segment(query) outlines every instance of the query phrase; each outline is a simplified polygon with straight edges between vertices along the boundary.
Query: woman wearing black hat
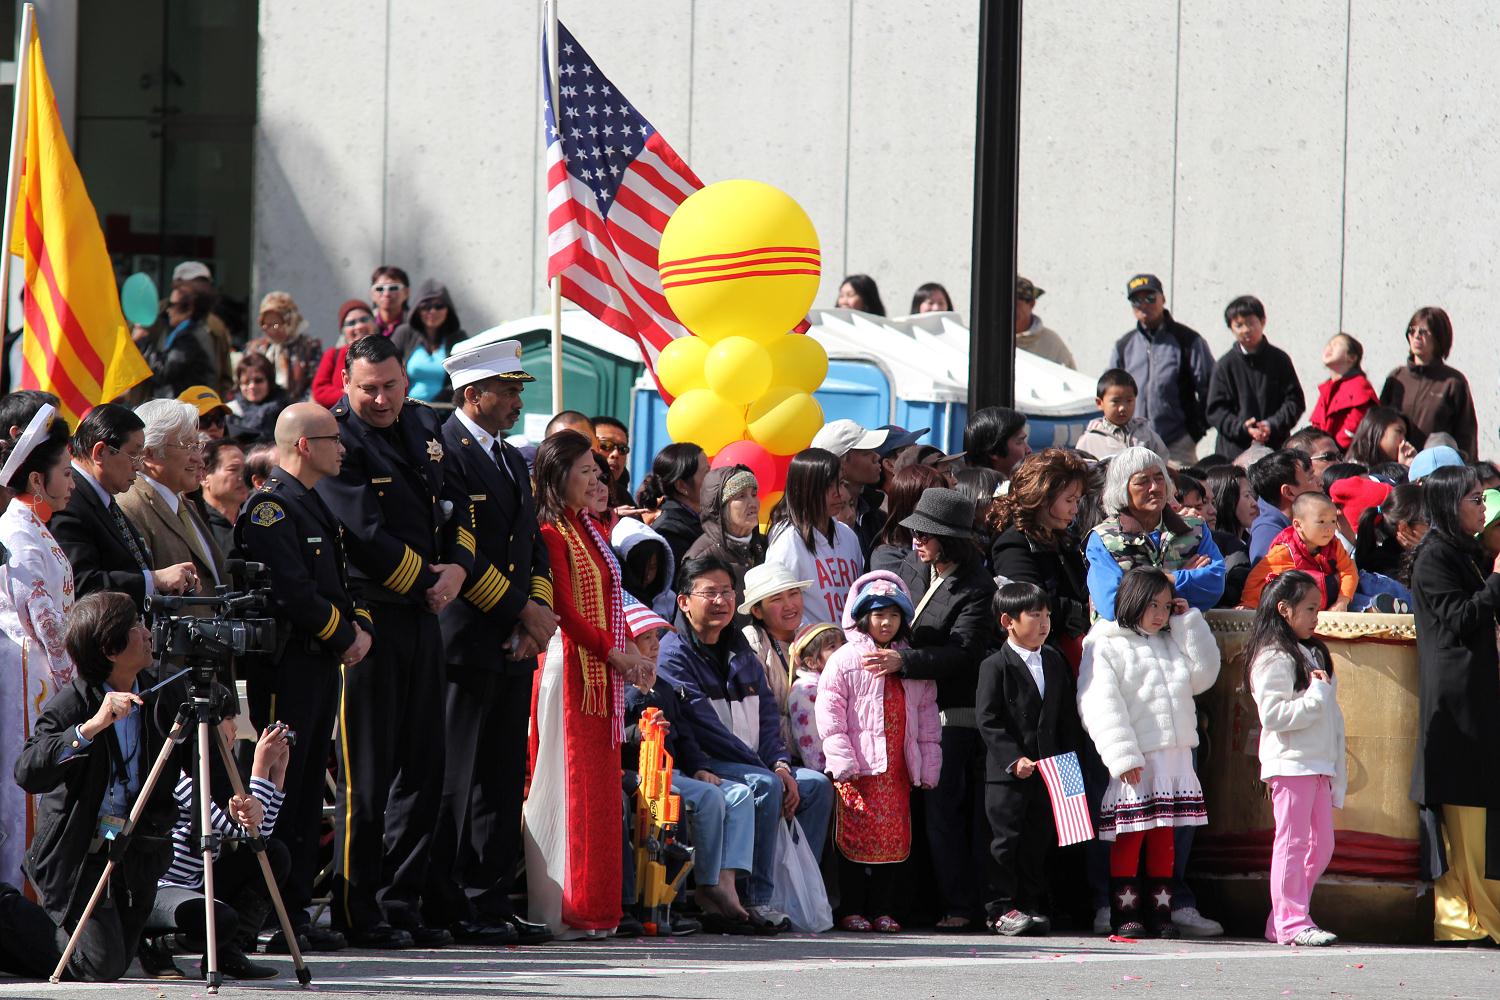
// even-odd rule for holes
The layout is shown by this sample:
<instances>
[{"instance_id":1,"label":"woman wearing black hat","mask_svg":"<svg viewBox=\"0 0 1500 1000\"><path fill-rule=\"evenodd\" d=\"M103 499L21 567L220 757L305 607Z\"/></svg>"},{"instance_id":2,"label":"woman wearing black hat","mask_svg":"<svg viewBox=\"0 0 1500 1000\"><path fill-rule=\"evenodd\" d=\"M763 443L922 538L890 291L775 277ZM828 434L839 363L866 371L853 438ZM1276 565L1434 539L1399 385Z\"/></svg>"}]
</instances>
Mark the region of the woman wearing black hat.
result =
<instances>
[{"instance_id":1,"label":"woman wearing black hat","mask_svg":"<svg viewBox=\"0 0 1500 1000\"><path fill-rule=\"evenodd\" d=\"M903 561L897 572L910 591L915 608L909 649L898 651L883 650L868 654L866 667L911 678L936 680L942 721L943 766L938 786L927 794L925 818L928 843L938 847L931 856L944 915L938 926L948 929L966 928L979 914L988 846L983 806L985 750L976 726L975 705L979 665L995 643L989 604L995 589L973 537L974 505L955 490L935 486L924 491L913 512L900 523L911 532L915 548Z\"/></svg>"}]
</instances>

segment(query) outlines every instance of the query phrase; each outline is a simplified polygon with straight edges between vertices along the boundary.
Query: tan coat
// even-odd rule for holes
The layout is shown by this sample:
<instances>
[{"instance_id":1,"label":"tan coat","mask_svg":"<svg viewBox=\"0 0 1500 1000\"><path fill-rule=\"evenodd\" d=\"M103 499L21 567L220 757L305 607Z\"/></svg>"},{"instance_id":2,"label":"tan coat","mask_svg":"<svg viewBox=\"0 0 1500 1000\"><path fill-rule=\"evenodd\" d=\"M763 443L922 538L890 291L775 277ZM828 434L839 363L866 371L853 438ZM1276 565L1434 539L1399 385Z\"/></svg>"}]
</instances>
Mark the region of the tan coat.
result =
<instances>
[{"instance_id":1,"label":"tan coat","mask_svg":"<svg viewBox=\"0 0 1500 1000\"><path fill-rule=\"evenodd\" d=\"M151 551L150 560L153 569L161 569L183 562L192 561L198 576L197 594L213 594L216 578L223 580L226 571L224 554L220 550L211 531L188 500L180 498L180 503L185 504L190 517L200 530L214 564L212 568L194 553L195 546L190 544L186 528L145 476L141 473L128 491L117 496L119 506L145 539Z\"/></svg>"}]
</instances>

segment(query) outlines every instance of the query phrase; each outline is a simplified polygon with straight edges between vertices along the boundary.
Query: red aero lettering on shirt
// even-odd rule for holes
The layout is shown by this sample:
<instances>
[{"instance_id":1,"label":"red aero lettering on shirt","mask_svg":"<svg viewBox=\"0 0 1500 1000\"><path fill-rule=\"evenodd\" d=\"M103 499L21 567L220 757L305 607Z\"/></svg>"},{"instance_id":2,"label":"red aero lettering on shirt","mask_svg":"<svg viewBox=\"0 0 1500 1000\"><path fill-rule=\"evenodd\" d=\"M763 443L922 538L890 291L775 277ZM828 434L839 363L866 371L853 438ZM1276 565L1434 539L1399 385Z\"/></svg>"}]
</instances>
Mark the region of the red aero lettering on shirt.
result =
<instances>
[{"instance_id":1,"label":"red aero lettering on shirt","mask_svg":"<svg viewBox=\"0 0 1500 1000\"><path fill-rule=\"evenodd\" d=\"M834 557L816 560L816 568L819 587L822 591L833 621L838 622L841 618L849 588L857 577L858 567L850 560Z\"/></svg>"}]
</instances>

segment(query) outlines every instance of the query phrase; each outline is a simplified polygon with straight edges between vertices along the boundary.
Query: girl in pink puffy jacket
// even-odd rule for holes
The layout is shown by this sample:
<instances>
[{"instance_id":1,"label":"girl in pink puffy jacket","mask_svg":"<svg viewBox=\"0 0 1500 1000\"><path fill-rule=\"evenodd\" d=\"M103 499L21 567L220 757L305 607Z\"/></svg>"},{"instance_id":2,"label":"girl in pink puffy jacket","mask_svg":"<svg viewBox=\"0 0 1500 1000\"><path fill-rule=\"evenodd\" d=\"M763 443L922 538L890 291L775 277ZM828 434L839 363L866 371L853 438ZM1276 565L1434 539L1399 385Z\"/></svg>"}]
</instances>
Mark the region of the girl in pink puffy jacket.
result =
<instances>
[{"instance_id":1,"label":"girl in pink puffy jacket","mask_svg":"<svg viewBox=\"0 0 1500 1000\"><path fill-rule=\"evenodd\" d=\"M934 681L898 678L883 671L885 654L904 648L914 609L907 589L897 575L879 570L858 578L851 588L842 619L848 642L829 658L819 679L815 711L828 773L833 778L837 797L835 844L839 852L841 896L838 925L842 930L896 932L902 928L890 915L896 863L906 860L911 846L910 788L935 788L941 768L940 725Z\"/></svg>"}]
</instances>

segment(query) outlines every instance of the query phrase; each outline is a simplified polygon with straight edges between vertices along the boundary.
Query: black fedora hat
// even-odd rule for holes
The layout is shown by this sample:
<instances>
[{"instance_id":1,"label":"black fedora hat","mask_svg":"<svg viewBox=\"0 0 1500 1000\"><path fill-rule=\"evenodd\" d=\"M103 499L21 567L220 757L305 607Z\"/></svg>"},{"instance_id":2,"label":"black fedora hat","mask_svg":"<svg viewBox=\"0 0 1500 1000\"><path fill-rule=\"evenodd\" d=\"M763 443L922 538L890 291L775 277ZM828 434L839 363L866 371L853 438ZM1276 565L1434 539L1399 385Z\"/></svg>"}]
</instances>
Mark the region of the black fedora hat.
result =
<instances>
[{"instance_id":1,"label":"black fedora hat","mask_svg":"<svg viewBox=\"0 0 1500 1000\"><path fill-rule=\"evenodd\" d=\"M957 538L972 539L975 504L955 490L941 487L931 487L924 490L911 514L899 523L908 529L926 534Z\"/></svg>"}]
</instances>

